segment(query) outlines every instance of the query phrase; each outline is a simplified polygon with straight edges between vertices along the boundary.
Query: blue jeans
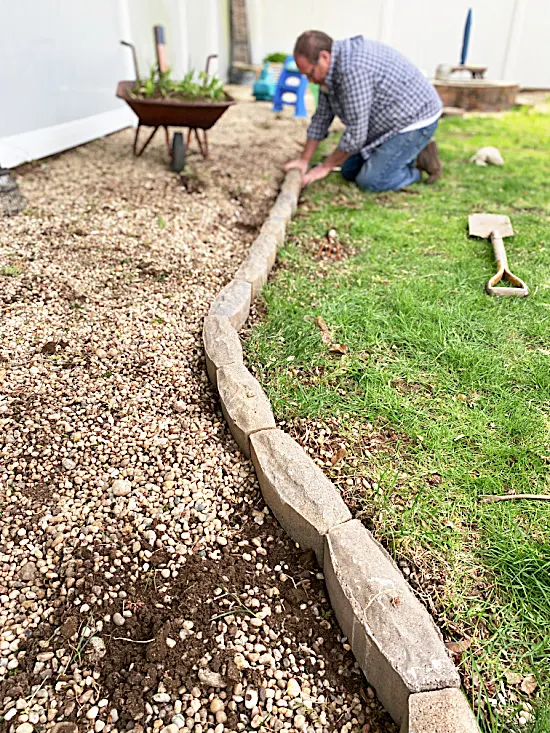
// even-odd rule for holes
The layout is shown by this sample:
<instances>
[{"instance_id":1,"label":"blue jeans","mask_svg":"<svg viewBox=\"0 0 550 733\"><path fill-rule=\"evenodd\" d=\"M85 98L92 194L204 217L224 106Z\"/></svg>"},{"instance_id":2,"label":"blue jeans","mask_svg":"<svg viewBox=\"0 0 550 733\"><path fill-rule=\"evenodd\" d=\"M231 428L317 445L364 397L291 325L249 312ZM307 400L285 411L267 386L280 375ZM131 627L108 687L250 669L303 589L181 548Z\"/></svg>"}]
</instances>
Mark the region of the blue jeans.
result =
<instances>
[{"instance_id":1,"label":"blue jeans","mask_svg":"<svg viewBox=\"0 0 550 733\"><path fill-rule=\"evenodd\" d=\"M343 163L341 171L344 178L350 181L354 181L361 190L378 191L397 190L416 182L421 179L421 173L415 166L416 158L433 136L438 125L437 121L427 127L404 133L398 133L374 149L366 161L360 153L352 155Z\"/></svg>"}]
</instances>

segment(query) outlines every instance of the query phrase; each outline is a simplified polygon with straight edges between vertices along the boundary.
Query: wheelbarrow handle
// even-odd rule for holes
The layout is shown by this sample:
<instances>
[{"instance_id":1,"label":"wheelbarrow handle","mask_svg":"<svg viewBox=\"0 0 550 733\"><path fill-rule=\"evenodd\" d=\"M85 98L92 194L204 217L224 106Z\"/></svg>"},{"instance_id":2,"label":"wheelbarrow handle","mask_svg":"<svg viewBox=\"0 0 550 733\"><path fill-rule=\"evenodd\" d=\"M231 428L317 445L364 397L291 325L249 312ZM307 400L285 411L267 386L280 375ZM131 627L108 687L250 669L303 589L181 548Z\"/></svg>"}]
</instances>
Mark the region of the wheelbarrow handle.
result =
<instances>
[{"instance_id":1,"label":"wheelbarrow handle","mask_svg":"<svg viewBox=\"0 0 550 733\"><path fill-rule=\"evenodd\" d=\"M137 56L134 44L122 40L120 42L121 44L130 48L132 52L135 71L136 77L136 81L140 81L139 69L138 65Z\"/></svg>"},{"instance_id":2,"label":"wheelbarrow handle","mask_svg":"<svg viewBox=\"0 0 550 733\"><path fill-rule=\"evenodd\" d=\"M218 58L218 54L211 54L207 56L207 58L205 68L205 72L208 76L209 72L210 62L214 59Z\"/></svg>"},{"instance_id":3,"label":"wheelbarrow handle","mask_svg":"<svg viewBox=\"0 0 550 733\"><path fill-rule=\"evenodd\" d=\"M523 297L527 296L529 292L527 285L519 278L510 271L504 246L503 240L498 231L491 232L491 238L495 259L497 263L498 271L489 281L486 286L486 292L490 295L504 297L510 296ZM498 286L497 285L503 278L516 287Z\"/></svg>"}]
</instances>

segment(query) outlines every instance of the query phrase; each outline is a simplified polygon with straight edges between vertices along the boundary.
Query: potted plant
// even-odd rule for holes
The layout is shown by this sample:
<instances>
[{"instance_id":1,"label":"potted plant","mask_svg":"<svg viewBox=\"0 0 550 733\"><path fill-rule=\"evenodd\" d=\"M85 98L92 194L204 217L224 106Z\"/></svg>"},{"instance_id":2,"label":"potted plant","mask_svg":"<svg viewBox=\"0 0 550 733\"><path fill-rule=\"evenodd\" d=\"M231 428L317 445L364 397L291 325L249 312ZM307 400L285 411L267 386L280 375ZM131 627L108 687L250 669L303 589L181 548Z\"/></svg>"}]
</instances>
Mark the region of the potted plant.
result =
<instances>
[{"instance_id":1,"label":"potted plant","mask_svg":"<svg viewBox=\"0 0 550 733\"><path fill-rule=\"evenodd\" d=\"M274 52L269 54L264 57L264 63L269 62L275 78L275 81L277 81L283 68L284 62L289 55L289 54L282 52Z\"/></svg>"}]
</instances>

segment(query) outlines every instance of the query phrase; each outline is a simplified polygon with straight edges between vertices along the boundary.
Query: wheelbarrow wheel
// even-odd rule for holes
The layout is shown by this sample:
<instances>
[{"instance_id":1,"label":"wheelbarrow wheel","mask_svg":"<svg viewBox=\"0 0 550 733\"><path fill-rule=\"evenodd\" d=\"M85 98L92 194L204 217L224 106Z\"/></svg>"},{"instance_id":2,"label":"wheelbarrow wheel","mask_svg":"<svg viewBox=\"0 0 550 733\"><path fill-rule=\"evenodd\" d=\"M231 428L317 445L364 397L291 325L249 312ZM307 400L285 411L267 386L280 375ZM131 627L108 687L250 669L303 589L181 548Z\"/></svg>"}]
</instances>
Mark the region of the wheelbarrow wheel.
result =
<instances>
[{"instance_id":1,"label":"wheelbarrow wheel","mask_svg":"<svg viewBox=\"0 0 550 733\"><path fill-rule=\"evenodd\" d=\"M171 169L175 172L181 172L185 165L186 152L184 139L182 132L177 132L173 134L172 147L172 152Z\"/></svg>"}]
</instances>

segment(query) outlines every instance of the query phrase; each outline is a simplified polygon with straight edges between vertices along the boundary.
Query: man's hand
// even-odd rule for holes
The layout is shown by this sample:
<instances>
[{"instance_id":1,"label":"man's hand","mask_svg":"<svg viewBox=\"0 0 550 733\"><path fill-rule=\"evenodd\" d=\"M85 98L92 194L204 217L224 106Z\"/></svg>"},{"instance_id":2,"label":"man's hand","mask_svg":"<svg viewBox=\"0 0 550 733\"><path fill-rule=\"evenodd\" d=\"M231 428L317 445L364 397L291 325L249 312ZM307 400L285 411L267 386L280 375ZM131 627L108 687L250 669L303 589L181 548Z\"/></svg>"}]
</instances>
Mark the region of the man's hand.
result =
<instances>
[{"instance_id":1,"label":"man's hand","mask_svg":"<svg viewBox=\"0 0 550 733\"><path fill-rule=\"evenodd\" d=\"M301 158L299 159L295 159L288 162L284 166L284 171L287 172L291 170L295 169L299 170L302 174L303 177L306 173L308 168L309 162Z\"/></svg>"},{"instance_id":2,"label":"man's hand","mask_svg":"<svg viewBox=\"0 0 550 733\"><path fill-rule=\"evenodd\" d=\"M304 186L309 184L315 181L323 179L331 173L333 167L321 164L314 167L308 172L304 176L303 174L302 183Z\"/></svg>"}]
</instances>

